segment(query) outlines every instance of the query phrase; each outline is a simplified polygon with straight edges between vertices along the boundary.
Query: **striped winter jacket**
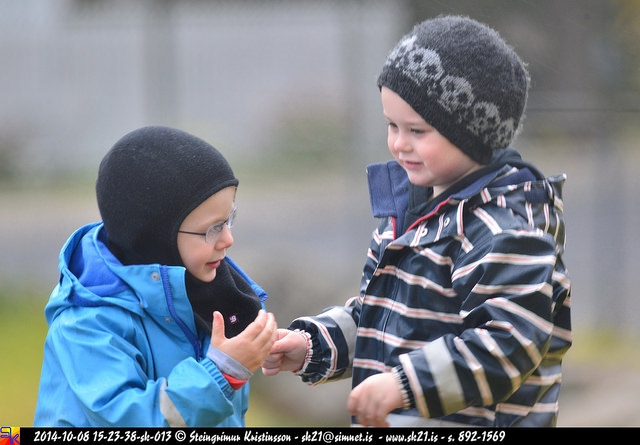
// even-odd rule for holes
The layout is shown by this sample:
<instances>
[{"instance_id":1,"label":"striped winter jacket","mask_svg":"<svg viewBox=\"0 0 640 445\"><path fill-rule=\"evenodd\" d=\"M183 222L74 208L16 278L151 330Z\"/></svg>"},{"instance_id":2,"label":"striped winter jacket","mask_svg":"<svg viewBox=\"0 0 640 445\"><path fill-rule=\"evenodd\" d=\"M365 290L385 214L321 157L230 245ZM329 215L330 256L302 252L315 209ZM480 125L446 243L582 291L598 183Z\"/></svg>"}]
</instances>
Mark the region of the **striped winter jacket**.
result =
<instances>
[{"instance_id":1,"label":"striped winter jacket","mask_svg":"<svg viewBox=\"0 0 640 445\"><path fill-rule=\"evenodd\" d=\"M564 240L561 189L565 176L545 179L536 169L527 165L517 161L500 166L461 190L442 199L435 209L420 217L404 233L400 228L408 199L406 174L395 161L368 167L374 217L384 217L374 233L364 270L360 295L349 300L345 306L329 308L318 316L295 319L290 328L308 332L312 346L300 375L310 385L351 376L353 387L377 372L395 372L405 383L406 407L389 415L391 426L462 424L480 426L551 426L556 425L562 358L571 344L570 311L570 283L562 259Z\"/></svg>"}]
</instances>

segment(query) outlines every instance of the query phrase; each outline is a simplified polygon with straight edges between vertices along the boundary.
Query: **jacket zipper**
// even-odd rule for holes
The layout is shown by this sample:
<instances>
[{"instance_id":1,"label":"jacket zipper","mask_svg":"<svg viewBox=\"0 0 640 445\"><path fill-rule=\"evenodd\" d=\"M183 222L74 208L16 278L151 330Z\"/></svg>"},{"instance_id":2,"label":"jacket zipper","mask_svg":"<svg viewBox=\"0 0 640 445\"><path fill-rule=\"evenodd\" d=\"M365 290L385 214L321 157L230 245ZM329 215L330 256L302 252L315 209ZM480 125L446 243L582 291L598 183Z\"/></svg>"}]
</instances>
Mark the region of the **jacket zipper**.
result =
<instances>
[{"instance_id":1,"label":"jacket zipper","mask_svg":"<svg viewBox=\"0 0 640 445\"><path fill-rule=\"evenodd\" d=\"M200 343L197 338L184 322L180 319L175 310L173 303L173 297L170 286L168 272L166 266L161 266L160 269L163 287L170 315L176 322L188 339L194 350L195 356L198 361L202 359L202 349Z\"/></svg>"}]
</instances>

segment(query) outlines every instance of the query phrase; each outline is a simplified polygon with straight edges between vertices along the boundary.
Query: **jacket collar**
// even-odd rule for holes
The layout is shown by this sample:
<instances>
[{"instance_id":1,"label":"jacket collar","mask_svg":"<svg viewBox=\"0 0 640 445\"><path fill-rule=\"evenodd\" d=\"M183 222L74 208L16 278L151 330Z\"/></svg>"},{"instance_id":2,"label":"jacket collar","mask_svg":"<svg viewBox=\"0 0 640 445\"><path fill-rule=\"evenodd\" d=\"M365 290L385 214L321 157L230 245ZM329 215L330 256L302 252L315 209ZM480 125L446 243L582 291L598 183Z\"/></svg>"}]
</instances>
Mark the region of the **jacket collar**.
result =
<instances>
[{"instance_id":1,"label":"jacket collar","mask_svg":"<svg viewBox=\"0 0 640 445\"><path fill-rule=\"evenodd\" d=\"M457 202L469 199L481 193L487 186L500 187L544 178L541 172L532 165L523 161L519 153L512 149L496 151L491 163L484 168L464 178L446 191L434 199L429 199L432 190L411 184L404 169L394 160L383 163L372 164L367 167L367 173L372 213L375 218L381 218L392 217L394 224L394 238L399 232L404 233L413 226L417 220L422 220L436 213L450 202Z\"/></svg>"},{"instance_id":2,"label":"jacket collar","mask_svg":"<svg viewBox=\"0 0 640 445\"><path fill-rule=\"evenodd\" d=\"M149 287L154 287L160 284L160 264L125 266L110 252L106 245L102 223L93 223L80 228L72 234L61 250L59 258L60 279L59 284L51 297L46 310L47 318L56 316L59 311L70 306L97 306L114 305L138 314L164 306L157 301L148 301L149 295L154 296L158 292L149 292ZM171 280L176 283L178 289L184 288L184 267L167 267Z\"/></svg>"}]
</instances>

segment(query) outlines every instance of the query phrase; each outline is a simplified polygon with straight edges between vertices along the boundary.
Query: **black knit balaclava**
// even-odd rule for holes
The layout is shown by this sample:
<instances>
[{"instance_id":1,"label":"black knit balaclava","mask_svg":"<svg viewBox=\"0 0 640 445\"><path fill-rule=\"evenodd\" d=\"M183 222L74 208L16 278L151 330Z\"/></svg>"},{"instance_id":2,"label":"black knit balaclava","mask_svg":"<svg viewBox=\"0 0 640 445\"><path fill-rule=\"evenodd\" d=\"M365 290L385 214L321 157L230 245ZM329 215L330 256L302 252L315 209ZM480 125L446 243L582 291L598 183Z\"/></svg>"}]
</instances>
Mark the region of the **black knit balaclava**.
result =
<instances>
[{"instance_id":1,"label":"black knit balaclava","mask_svg":"<svg viewBox=\"0 0 640 445\"><path fill-rule=\"evenodd\" d=\"M101 162L96 185L97 200L106 233L108 247L123 264L159 264L173 266L184 266L177 247L178 229L187 215L213 194L227 187L239 185L232 169L220 152L203 140L180 130L158 126L151 126L132 131L117 141ZM224 261L212 283L205 283L186 272L185 280L188 294L199 329L210 331L213 310L220 310L225 317L226 333L228 337L235 335L254 319L261 305L253 289Z\"/></svg>"},{"instance_id":2,"label":"black knit balaclava","mask_svg":"<svg viewBox=\"0 0 640 445\"><path fill-rule=\"evenodd\" d=\"M491 28L467 17L447 16L428 20L417 25L412 32L402 38L389 55L378 78L378 87L385 86L397 94L442 135L474 160L486 165L491 160L493 150L507 148L519 130L528 94L529 76L525 66L513 49Z\"/></svg>"}]
</instances>

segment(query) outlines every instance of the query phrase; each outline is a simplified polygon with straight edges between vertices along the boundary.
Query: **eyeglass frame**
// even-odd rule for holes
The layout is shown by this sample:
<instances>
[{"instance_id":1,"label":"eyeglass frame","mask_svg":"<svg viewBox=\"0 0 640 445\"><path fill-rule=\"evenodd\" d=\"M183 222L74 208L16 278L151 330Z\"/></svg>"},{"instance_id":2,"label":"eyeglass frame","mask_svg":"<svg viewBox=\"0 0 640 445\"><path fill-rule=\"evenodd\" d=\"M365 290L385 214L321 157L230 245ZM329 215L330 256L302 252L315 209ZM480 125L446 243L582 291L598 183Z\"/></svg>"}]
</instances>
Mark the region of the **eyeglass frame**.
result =
<instances>
[{"instance_id":1,"label":"eyeglass frame","mask_svg":"<svg viewBox=\"0 0 640 445\"><path fill-rule=\"evenodd\" d=\"M235 220L237 213L238 206L235 204L233 209L226 220L214 224L207 228L206 232L194 232L188 231L178 230L178 233L197 235L205 237L205 242L210 244L216 242L225 225L230 229L231 229Z\"/></svg>"}]
</instances>

